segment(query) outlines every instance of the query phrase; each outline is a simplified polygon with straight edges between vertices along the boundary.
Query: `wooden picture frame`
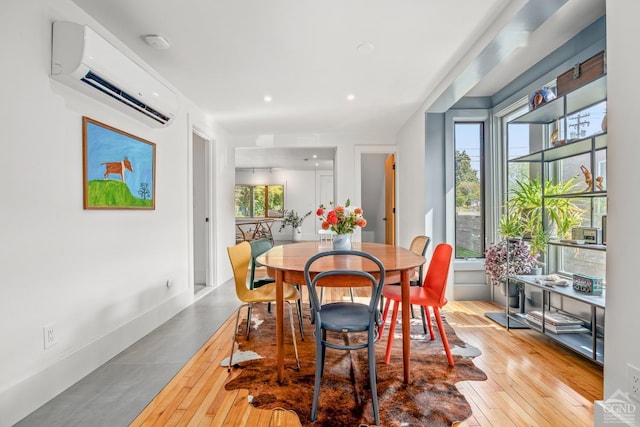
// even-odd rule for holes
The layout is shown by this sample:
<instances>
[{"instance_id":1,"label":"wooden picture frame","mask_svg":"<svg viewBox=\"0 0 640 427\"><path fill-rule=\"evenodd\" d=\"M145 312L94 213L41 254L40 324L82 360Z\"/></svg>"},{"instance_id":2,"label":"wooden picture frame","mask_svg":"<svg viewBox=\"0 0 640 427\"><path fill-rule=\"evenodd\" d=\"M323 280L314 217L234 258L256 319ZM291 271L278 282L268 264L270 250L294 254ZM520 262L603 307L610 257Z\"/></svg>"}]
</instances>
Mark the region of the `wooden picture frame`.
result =
<instances>
[{"instance_id":1,"label":"wooden picture frame","mask_svg":"<svg viewBox=\"0 0 640 427\"><path fill-rule=\"evenodd\" d=\"M83 187L84 209L122 209L155 210L155 174L156 144L87 117L83 117Z\"/></svg>"}]
</instances>

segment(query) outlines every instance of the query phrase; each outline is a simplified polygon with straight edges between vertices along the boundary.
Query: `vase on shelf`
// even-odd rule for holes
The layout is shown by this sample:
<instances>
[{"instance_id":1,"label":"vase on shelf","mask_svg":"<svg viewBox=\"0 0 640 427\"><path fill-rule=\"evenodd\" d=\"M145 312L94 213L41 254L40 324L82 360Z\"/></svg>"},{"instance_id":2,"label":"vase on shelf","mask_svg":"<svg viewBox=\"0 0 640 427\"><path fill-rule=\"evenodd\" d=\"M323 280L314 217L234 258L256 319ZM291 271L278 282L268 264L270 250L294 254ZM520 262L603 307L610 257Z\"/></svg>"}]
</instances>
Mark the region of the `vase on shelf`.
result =
<instances>
[{"instance_id":1,"label":"vase on shelf","mask_svg":"<svg viewBox=\"0 0 640 427\"><path fill-rule=\"evenodd\" d=\"M338 234L334 237L333 242L333 249L336 250L351 250L351 245L350 234Z\"/></svg>"}]
</instances>

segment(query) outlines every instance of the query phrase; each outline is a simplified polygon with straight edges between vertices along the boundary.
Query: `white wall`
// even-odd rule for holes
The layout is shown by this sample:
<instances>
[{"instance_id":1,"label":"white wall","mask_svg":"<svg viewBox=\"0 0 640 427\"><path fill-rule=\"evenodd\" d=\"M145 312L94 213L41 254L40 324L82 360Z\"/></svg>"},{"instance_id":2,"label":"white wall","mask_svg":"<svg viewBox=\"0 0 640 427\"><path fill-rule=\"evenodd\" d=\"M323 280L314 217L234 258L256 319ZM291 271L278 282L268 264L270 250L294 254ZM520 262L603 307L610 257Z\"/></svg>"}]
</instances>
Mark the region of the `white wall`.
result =
<instances>
[{"instance_id":1,"label":"white wall","mask_svg":"<svg viewBox=\"0 0 640 427\"><path fill-rule=\"evenodd\" d=\"M628 37L636 32L637 18L640 14L640 4L635 0L617 0L607 3L607 26L608 120L608 167L607 273L605 361L604 375L605 383L603 399L611 397L618 389L627 393L626 366L628 362L640 368L640 342L633 313L637 312L640 299L640 286L638 282L638 270L637 243L640 239L640 233L637 228L638 216L637 190L628 184L639 182L635 175L640 157L640 145L638 141L638 100L640 96L640 89L637 84L637 70L640 65L640 56ZM640 404L636 403L637 408L636 419L640 419Z\"/></svg>"},{"instance_id":2,"label":"white wall","mask_svg":"<svg viewBox=\"0 0 640 427\"><path fill-rule=\"evenodd\" d=\"M132 54L69 0L3 0L0 16L0 50L3 54L3 65L0 69L3 99L0 104L3 175L0 184L2 202L0 206L0 343L0 426L12 425L194 301L190 265L191 227L189 149L192 125L197 124L216 141L216 197L212 204L224 207L224 199L232 201L233 162L224 148L229 136L205 120L202 113L181 96L177 119L167 128L153 129L133 118L49 79L52 20L67 20L88 24L128 54ZM85 115L137 136L156 143L156 209L152 211L83 210L82 119ZM220 224L232 222L233 214L220 209L216 224L220 249L233 242L233 230ZM43 326L55 323L58 344L45 351L43 347ZM218 281L231 278L231 270L227 267L218 270ZM168 278L174 282L171 288L164 286Z\"/></svg>"}]
</instances>

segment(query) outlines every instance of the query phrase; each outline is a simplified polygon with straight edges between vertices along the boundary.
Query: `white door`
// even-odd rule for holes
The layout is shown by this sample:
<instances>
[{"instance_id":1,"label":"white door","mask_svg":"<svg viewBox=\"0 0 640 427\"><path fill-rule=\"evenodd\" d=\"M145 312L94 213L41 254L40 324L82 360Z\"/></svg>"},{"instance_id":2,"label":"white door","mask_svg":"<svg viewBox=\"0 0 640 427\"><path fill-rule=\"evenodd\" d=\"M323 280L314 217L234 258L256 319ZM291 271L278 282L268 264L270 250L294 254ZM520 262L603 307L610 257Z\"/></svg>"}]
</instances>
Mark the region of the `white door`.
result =
<instances>
[{"instance_id":1,"label":"white door","mask_svg":"<svg viewBox=\"0 0 640 427\"><path fill-rule=\"evenodd\" d=\"M192 166L193 170L193 246L194 268L193 280L194 292L200 290L205 286L209 285L207 280L209 228L210 220L208 213L208 178L207 168L208 164L207 159L207 147L208 141L194 132L193 135Z\"/></svg>"}]
</instances>

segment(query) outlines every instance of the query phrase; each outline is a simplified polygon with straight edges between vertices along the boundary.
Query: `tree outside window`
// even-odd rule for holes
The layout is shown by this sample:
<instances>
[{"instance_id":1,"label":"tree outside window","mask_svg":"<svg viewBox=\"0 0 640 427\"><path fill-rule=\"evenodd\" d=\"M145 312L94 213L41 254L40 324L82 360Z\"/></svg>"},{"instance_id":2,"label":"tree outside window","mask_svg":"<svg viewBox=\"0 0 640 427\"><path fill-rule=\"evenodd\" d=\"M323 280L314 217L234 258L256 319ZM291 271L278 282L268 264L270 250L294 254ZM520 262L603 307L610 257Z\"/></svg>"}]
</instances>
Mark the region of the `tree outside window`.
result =
<instances>
[{"instance_id":1,"label":"tree outside window","mask_svg":"<svg viewBox=\"0 0 640 427\"><path fill-rule=\"evenodd\" d=\"M253 217L257 218L264 217L282 217L284 212L284 185L235 185L235 217L240 218L244 218Z\"/></svg>"}]
</instances>

